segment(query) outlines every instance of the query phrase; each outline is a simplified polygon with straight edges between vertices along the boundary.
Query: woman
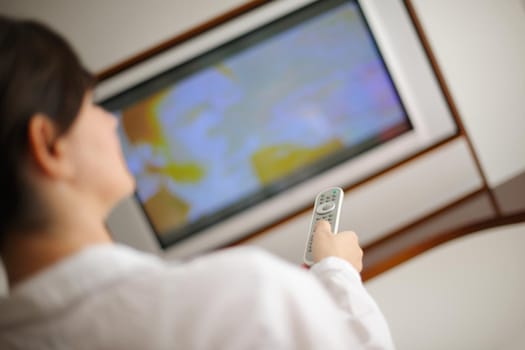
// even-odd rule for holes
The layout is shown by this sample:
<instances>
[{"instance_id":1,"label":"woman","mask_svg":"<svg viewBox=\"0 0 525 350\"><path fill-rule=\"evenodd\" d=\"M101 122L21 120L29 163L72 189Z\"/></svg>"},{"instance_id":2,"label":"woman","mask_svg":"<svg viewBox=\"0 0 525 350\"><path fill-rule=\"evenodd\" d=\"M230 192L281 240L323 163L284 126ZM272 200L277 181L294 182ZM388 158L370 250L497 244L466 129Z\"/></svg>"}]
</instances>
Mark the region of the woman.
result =
<instances>
[{"instance_id":1,"label":"woman","mask_svg":"<svg viewBox=\"0 0 525 350\"><path fill-rule=\"evenodd\" d=\"M123 159L116 134L117 119L93 103L91 91L95 80L83 67L67 43L58 35L41 24L0 17L0 145L2 150L0 178L0 252L9 279L10 295L0 301L0 349L306 349L393 348L388 328L381 313L362 285L359 274L362 266L362 253L355 234L348 231L332 236L328 222L321 222L316 229L313 249L316 263L310 271L299 269L253 248L224 250L182 265L167 264L159 259L112 243L104 223L106 216L116 203L133 192L134 184Z\"/></svg>"}]
</instances>

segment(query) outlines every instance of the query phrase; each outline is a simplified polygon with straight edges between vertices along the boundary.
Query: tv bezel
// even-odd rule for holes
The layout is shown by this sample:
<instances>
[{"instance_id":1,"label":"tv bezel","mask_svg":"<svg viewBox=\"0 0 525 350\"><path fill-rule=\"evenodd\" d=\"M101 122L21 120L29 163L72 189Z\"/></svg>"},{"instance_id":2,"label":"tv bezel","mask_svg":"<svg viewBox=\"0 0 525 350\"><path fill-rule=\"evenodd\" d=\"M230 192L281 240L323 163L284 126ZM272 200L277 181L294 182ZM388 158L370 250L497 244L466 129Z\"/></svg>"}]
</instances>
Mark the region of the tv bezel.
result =
<instances>
[{"instance_id":1,"label":"tv bezel","mask_svg":"<svg viewBox=\"0 0 525 350\"><path fill-rule=\"evenodd\" d=\"M358 0L363 12L412 124L412 130L388 142L334 167L327 171L220 222L170 246L162 246L136 197L128 199L109 217L108 226L121 240L142 249L177 257L188 256L229 244L297 213L310 206L313 196L324 188L335 185L346 188L387 169L449 137L454 136L458 131L428 60L402 0ZM95 93L97 101L103 101L132 87L176 65L180 64L302 7L317 2L317 0L284 0L277 2L269 2L230 20L127 69L98 84ZM129 220L136 221L136 225L129 226Z\"/></svg>"}]
</instances>

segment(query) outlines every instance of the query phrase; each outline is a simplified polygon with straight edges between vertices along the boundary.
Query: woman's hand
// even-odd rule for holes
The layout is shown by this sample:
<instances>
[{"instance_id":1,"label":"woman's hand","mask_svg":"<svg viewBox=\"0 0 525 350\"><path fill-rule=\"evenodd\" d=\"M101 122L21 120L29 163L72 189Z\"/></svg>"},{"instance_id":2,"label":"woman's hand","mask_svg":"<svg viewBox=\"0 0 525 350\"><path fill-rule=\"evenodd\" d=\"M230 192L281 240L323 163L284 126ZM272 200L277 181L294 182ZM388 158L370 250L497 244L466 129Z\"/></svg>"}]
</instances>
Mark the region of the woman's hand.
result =
<instances>
[{"instance_id":1,"label":"woman's hand","mask_svg":"<svg viewBox=\"0 0 525 350\"><path fill-rule=\"evenodd\" d=\"M361 272L363 265L362 260L363 256L363 252L359 244L357 235L351 231L345 231L335 234L332 233L330 225L327 221L322 220L317 223L314 234L312 251L313 249L314 262L318 262L327 257L334 256L346 260L359 272Z\"/></svg>"}]
</instances>

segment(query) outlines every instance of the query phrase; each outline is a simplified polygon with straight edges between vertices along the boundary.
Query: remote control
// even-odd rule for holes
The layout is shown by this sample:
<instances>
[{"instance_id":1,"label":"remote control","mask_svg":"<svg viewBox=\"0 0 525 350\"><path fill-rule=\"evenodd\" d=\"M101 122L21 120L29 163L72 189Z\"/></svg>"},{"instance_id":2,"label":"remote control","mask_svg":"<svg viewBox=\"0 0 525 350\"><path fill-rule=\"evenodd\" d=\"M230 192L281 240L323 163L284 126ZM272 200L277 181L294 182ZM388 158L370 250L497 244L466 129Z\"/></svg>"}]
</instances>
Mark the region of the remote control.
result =
<instances>
[{"instance_id":1,"label":"remote control","mask_svg":"<svg viewBox=\"0 0 525 350\"><path fill-rule=\"evenodd\" d=\"M329 222L333 233L337 233L338 230L339 220L342 204L344 193L342 189L338 187L331 187L320 192L315 199L312 218L311 221L304 256L304 263L310 267L314 262L312 250L313 237L316 224L318 221L323 219Z\"/></svg>"}]
</instances>

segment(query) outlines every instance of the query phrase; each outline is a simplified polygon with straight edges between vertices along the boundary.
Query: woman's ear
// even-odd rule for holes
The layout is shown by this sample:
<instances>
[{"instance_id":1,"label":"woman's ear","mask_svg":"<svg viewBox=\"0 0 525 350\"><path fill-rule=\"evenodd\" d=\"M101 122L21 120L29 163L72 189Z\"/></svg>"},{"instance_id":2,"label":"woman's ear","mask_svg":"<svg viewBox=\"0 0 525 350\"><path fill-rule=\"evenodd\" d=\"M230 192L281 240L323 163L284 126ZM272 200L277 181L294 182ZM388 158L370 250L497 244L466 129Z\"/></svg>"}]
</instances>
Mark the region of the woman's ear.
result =
<instances>
[{"instance_id":1,"label":"woman's ear","mask_svg":"<svg viewBox=\"0 0 525 350\"><path fill-rule=\"evenodd\" d=\"M68 156L67 144L67 140L60 134L58 129L54 123L46 116L42 114L36 114L31 119L29 123L28 132L29 149L30 157L38 169L48 176L55 179L69 177L72 173L73 165Z\"/></svg>"}]
</instances>

